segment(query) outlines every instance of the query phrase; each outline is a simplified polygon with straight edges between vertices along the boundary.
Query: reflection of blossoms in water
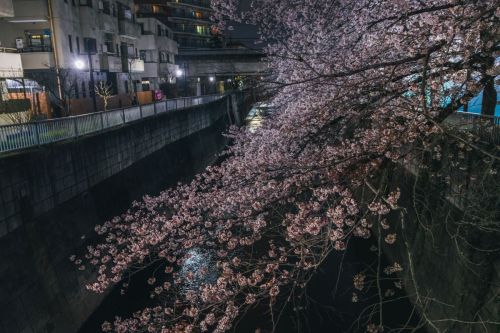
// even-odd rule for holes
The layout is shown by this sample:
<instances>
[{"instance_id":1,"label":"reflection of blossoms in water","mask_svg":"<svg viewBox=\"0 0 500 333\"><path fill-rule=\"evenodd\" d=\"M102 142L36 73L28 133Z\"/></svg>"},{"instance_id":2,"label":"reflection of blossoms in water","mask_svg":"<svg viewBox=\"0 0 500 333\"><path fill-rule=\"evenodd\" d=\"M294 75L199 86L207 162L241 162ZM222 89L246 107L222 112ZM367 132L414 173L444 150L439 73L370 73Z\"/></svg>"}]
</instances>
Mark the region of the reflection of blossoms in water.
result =
<instances>
[{"instance_id":1,"label":"reflection of blossoms in water","mask_svg":"<svg viewBox=\"0 0 500 333\"><path fill-rule=\"evenodd\" d=\"M216 266L213 261L213 255L208 251L197 248L189 249L187 256L188 258L184 261L180 270L179 275L182 281L182 290L186 292L192 290L198 290L202 284L211 284L216 282L218 274Z\"/></svg>"}]
</instances>

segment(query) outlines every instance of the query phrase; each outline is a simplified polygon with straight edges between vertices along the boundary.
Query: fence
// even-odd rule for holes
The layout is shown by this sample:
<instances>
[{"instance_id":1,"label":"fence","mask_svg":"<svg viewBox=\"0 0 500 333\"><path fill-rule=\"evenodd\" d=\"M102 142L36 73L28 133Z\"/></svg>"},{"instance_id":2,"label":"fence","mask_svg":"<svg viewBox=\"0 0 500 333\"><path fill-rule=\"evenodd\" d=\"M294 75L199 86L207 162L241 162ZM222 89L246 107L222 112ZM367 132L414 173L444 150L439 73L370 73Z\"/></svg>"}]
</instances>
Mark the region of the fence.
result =
<instances>
[{"instance_id":1,"label":"fence","mask_svg":"<svg viewBox=\"0 0 500 333\"><path fill-rule=\"evenodd\" d=\"M450 124L456 126L462 130L469 131L477 135L482 139L489 142L496 144L500 143L500 116L492 116L473 113L458 112L451 115L446 121Z\"/></svg>"},{"instance_id":2,"label":"fence","mask_svg":"<svg viewBox=\"0 0 500 333\"><path fill-rule=\"evenodd\" d=\"M52 119L27 123L0 126L0 154L64 140L102 131L117 126L159 114L177 110L181 110L193 106L205 104L221 99L226 95L209 95L205 96L180 98L143 105L120 109L118 109L62 118Z\"/></svg>"}]
</instances>

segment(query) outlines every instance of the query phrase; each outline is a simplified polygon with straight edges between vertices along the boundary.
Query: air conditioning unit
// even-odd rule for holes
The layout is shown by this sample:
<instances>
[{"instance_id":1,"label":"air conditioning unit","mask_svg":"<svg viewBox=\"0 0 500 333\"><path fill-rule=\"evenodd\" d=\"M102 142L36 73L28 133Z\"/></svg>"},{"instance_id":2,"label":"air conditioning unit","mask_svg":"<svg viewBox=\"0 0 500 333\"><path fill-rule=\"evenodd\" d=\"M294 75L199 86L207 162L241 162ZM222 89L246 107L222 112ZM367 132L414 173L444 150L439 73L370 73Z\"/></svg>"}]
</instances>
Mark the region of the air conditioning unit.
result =
<instances>
[{"instance_id":1,"label":"air conditioning unit","mask_svg":"<svg viewBox=\"0 0 500 333\"><path fill-rule=\"evenodd\" d=\"M98 1L98 9L100 10L104 10L104 6L103 1Z\"/></svg>"},{"instance_id":2,"label":"air conditioning unit","mask_svg":"<svg viewBox=\"0 0 500 333\"><path fill-rule=\"evenodd\" d=\"M102 44L102 51L103 53L107 53L108 51L108 47L105 43L103 46Z\"/></svg>"}]
</instances>

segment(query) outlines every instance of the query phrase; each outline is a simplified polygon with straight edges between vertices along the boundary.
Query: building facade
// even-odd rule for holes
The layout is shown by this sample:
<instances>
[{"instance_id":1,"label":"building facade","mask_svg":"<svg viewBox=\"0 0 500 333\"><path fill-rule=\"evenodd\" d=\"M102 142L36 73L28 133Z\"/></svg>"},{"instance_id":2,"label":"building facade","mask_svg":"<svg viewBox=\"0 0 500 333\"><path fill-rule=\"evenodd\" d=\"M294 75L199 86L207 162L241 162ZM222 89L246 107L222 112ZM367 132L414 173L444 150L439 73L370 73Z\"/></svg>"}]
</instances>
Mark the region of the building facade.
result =
<instances>
[{"instance_id":1,"label":"building facade","mask_svg":"<svg viewBox=\"0 0 500 333\"><path fill-rule=\"evenodd\" d=\"M211 28L212 24L210 18L212 11L210 4L210 0L136 0L137 9L140 16L144 16L155 17L169 26L173 33L174 40L178 42L181 49L190 48L197 48L222 47L217 33Z\"/></svg>"},{"instance_id":2,"label":"building facade","mask_svg":"<svg viewBox=\"0 0 500 333\"><path fill-rule=\"evenodd\" d=\"M63 103L71 113L84 113L101 109L100 105L92 106L92 100L98 99L95 95L95 86L102 83L109 88L109 93L114 96L112 106L117 107L139 102L150 102L156 94L150 92L159 88L160 72L152 73L150 66L146 66L144 54L158 47L159 38L150 38L148 30L140 27L154 22L138 22L133 0L108 1L94 0L14 0L13 5L13 16L0 19L0 41L4 47L16 50L20 54L25 77L37 82L41 89L49 91L55 105L62 99L71 101ZM175 44L166 33L162 37L161 43L168 45L167 54L174 54L178 51ZM166 32L166 26L158 21L158 25Z\"/></svg>"},{"instance_id":3,"label":"building facade","mask_svg":"<svg viewBox=\"0 0 500 333\"><path fill-rule=\"evenodd\" d=\"M173 38L179 43L179 54L176 61L180 68L177 83L177 89L183 95L199 95L215 93L220 93L243 86L239 83L248 78L260 77L267 70L261 60L264 56L262 52L249 49L241 43L233 43L225 41L222 34L215 28L210 20L213 11L210 6L210 0L135 0L138 16L154 18L163 22L173 31Z\"/></svg>"},{"instance_id":4,"label":"building facade","mask_svg":"<svg viewBox=\"0 0 500 333\"><path fill-rule=\"evenodd\" d=\"M140 17L136 18L141 30L141 37L138 42L139 53L139 57L144 63L144 71L142 74L142 88L146 90L160 90L165 94L170 94L169 88L176 82L176 74L178 67L175 63L178 52L178 45L173 39L173 33L171 29L167 27L164 23L153 17Z\"/></svg>"}]
</instances>

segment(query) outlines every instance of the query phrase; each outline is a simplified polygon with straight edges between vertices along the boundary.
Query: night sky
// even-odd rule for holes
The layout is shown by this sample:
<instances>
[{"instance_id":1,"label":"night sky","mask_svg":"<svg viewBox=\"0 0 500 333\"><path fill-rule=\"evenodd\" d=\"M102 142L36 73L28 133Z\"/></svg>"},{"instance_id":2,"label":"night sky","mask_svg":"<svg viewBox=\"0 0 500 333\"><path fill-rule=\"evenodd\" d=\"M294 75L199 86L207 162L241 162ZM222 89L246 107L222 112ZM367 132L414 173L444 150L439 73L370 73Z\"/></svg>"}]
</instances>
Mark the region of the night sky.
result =
<instances>
[{"instance_id":1,"label":"night sky","mask_svg":"<svg viewBox=\"0 0 500 333\"><path fill-rule=\"evenodd\" d=\"M232 22L227 25L233 26L234 30L230 31L226 31L226 36L228 39L232 39L244 42L248 47L253 48L258 48L262 46L261 44L255 45L254 43L257 38L257 28L252 25L241 24ZM250 10L250 6L251 0L241 0L240 5L240 11Z\"/></svg>"}]
</instances>

